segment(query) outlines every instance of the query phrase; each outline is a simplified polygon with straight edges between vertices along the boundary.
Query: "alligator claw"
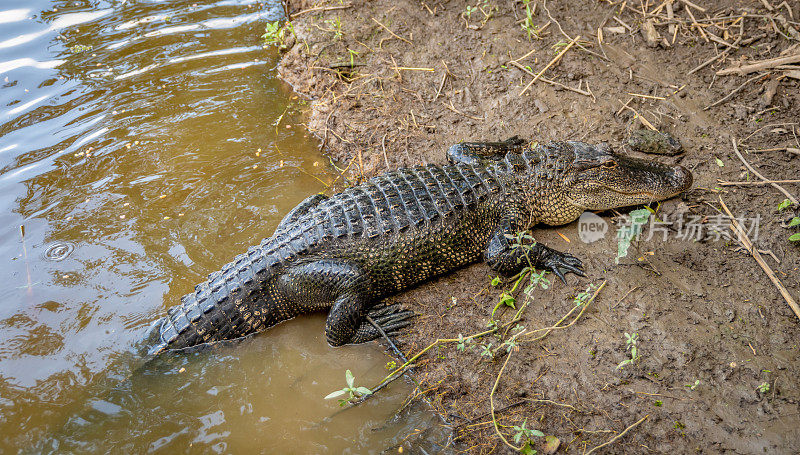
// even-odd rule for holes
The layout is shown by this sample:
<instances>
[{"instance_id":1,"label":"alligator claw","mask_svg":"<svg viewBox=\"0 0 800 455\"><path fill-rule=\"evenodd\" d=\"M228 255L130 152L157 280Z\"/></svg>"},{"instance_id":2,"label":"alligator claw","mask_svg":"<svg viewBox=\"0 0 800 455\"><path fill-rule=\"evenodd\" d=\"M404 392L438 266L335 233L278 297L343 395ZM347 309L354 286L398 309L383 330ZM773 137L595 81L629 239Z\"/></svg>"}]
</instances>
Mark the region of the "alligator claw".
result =
<instances>
[{"instance_id":1,"label":"alligator claw","mask_svg":"<svg viewBox=\"0 0 800 455\"><path fill-rule=\"evenodd\" d=\"M367 315L388 335L396 335L401 329L410 325L412 321L410 320L417 315L412 311L406 310L399 304L392 304L381 307L372 309Z\"/></svg>"},{"instance_id":2,"label":"alligator claw","mask_svg":"<svg viewBox=\"0 0 800 455\"><path fill-rule=\"evenodd\" d=\"M579 276L586 276L583 270L582 261L576 257L566 253L553 254L553 255L545 261L545 267L549 269L566 284L565 273L573 273Z\"/></svg>"}]
</instances>

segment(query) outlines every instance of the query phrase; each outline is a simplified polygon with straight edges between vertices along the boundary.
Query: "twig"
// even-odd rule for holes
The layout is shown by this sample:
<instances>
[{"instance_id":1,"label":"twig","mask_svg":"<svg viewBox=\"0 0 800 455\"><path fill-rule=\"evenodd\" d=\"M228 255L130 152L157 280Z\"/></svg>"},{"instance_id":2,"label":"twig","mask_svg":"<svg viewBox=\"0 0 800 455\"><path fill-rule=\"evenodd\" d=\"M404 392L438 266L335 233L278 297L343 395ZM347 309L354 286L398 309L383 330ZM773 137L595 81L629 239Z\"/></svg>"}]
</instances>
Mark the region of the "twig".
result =
<instances>
[{"instance_id":1,"label":"twig","mask_svg":"<svg viewBox=\"0 0 800 455\"><path fill-rule=\"evenodd\" d=\"M434 101L436 101L440 95L447 78L448 74L447 70L445 70L440 84L436 94L433 100Z\"/></svg>"},{"instance_id":2,"label":"twig","mask_svg":"<svg viewBox=\"0 0 800 455\"><path fill-rule=\"evenodd\" d=\"M586 453L585 455L590 455L601 448L611 444L623 437L626 433L640 424L649 417L649 414L644 417L638 421L628 427L619 434L614 437L608 441L595 447Z\"/></svg>"},{"instance_id":3,"label":"twig","mask_svg":"<svg viewBox=\"0 0 800 455\"><path fill-rule=\"evenodd\" d=\"M550 21L555 23L559 29L562 35L569 40L573 40L563 29L560 24L551 14L547 6L545 0L542 4L545 11ZM579 48L588 53L596 56L601 59L605 61L611 61L606 55L602 55L590 50L581 44L577 41L579 37L575 37L576 44ZM604 51L601 45L600 47L601 51L605 52Z\"/></svg>"},{"instance_id":4,"label":"twig","mask_svg":"<svg viewBox=\"0 0 800 455\"><path fill-rule=\"evenodd\" d=\"M373 17L371 19L380 26L390 33L394 37L407 43L413 45L413 43L407 39L403 38L395 33L383 24Z\"/></svg>"},{"instance_id":5,"label":"twig","mask_svg":"<svg viewBox=\"0 0 800 455\"><path fill-rule=\"evenodd\" d=\"M520 96L524 95L527 90L540 78L542 74L560 59L576 42L580 37L580 35L578 35L541 70L528 85L524 88L520 94Z\"/></svg>"},{"instance_id":6,"label":"twig","mask_svg":"<svg viewBox=\"0 0 800 455\"><path fill-rule=\"evenodd\" d=\"M556 402L551 400L543 399L525 399L526 402L543 403L550 404L556 406L564 407L569 408L577 412L586 413L586 411L581 410L571 405L563 403Z\"/></svg>"},{"instance_id":7,"label":"twig","mask_svg":"<svg viewBox=\"0 0 800 455\"><path fill-rule=\"evenodd\" d=\"M512 356L513 352L519 348L514 347L508 354L500 370L490 393L490 406L493 425L496 433L507 446L517 451L521 451L523 447L518 447L511 444L499 430L499 429L495 414L495 410L493 398L501 377L506 366Z\"/></svg>"},{"instance_id":8,"label":"twig","mask_svg":"<svg viewBox=\"0 0 800 455\"><path fill-rule=\"evenodd\" d=\"M418 67L399 67L396 66L391 68L395 70L417 71L421 71L432 72L436 70L433 68L425 68L421 67L417 68Z\"/></svg>"},{"instance_id":9,"label":"twig","mask_svg":"<svg viewBox=\"0 0 800 455\"><path fill-rule=\"evenodd\" d=\"M732 142L734 151L738 157L743 163L747 168L751 172L759 178L764 181L770 180L766 178L752 167L745 159L739 150L736 141L734 137L731 137ZM792 195L777 183L772 182L771 185L780 191L796 206L798 205L798 200Z\"/></svg>"},{"instance_id":10,"label":"twig","mask_svg":"<svg viewBox=\"0 0 800 455\"><path fill-rule=\"evenodd\" d=\"M800 180L795 179L793 180L775 180L753 181L728 181L718 180L718 185L723 186L749 186L751 185L758 186L781 183L800 183Z\"/></svg>"},{"instance_id":11,"label":"twig","mask_svg":"<svg viewBox=\"0 0 800 455\"><path fill-rule=\"evenodd\" d=\"M301 15L312 12L317 11L324 11L344 9L352 7L351 3L346 5L335 6L323 7L315 7L300 11L291 15L291 20Z\"/></svg>"},{"instance_id":12,"label":"twig","mask_svg":"<svg viewBox=\"0 0 800 455\"><path fill-rule=\"evenodd\" d=\"M719 54L707 60L694 68L687 73L688 76L702 69L718 60L726 57L730 52L734 48L730 47ZM741 36L734 41L733 45L738 45L741 40Z\"/></svg>"},{"instance_id":13,"label":"twig","mask_svg":"<svg viewBox=\"0 0 800 455\"><path fill-rule=\"evenodd\" d=\"M463 340L478 338L490 334L494 333L507 326L517 322L522 318L516 318L502 325L489 330L458 339L438 339L413 356L402 365L398 367L387 376L381 383L388 381L390 382L396 379L395 375L399 376L412 366L414 361L416 360L428 351L442 343L457 342Z\"/></svg>"},{"instance_id":14,"label":"twig","mask_svg":"<svg viewBox=\"0 0 800 455\"><path fill-rule=\"evenodd\" d=\"M387 169L387 170L391 168L390 167L386 151L385 143L386 135L389 133L385 133L382 139L382 149L385 162Z\"/></svg>"},{"instance_id":15,"label":"twig","mask_svg":"<svg viewBox=\"0 0 800 455\"><path fill-rule=\"evenodd\" d=\"M737 236L739 240L745 247L756 261L761 267L782 295L796 316L800 319L800 307L770 267L766 263L759 252L754 246L752 242L739 224L720 196L719 199L721 206L730 218L731 223L730 228Z\"/></svg>"},{"instance_id":16,"label":"twig","mask_svg":"<svg viewBox=\"0 0 800 455\"><path fill-rule=\"evenodd\" d=\"M769 69L782 65L786 65L800 62L800 53L795 55L775 58L760 61L739 67L733 67L717 71L716 74L719 76L734 74L743 75L762 70Z\"/></svg>"},{"instance_id":17,"label":"twig","mask_svg":"<svg viewBox=\"0 0 800 455\"><path fill-rule=\"evenodd\" d=\"M624 103L620 109L615 113L615 116L619 116L628 106L628 104L635 98L631 97L628 101ZM621 100L617 100L621 103L622 103Z\"/></svg>"},{"instance_id":18,"label":"twig","mask_svg":"<svg viewBox=\"0 0 800 455\"><path fill-rule=\"evenodd\" d=\"M688 6L689 6L696 9L701 12L705 13L708 10L695 4L688 0L681 0L681 2Z\"/></svg>"},{"instance_id":19,"label":"twig","mask_svg":"<svg viewBox=\"0 0 800 455\"><path fill-rule=\"evenodd\" d=\"M664 97L648 95L633 93L627 93L632 96L645 98L649 99L660 100L665 100L666 98Z\"/></svg>"},{"instance_id":20,"label":"twig","mask_svg":"<svg viewBox=\"0 0 800 455\"><path fill-rule=\"evenodd\" d=\"M632 111L642 122L645 126L654 131L658 131L651 123L634 109L626 104L623 107L628 109Z\"/></svg>"},{"instance_id":21,"label":"twig","mask_svg":"<svg viewBox=\"0 0 800 455\"><path fill-rule=\"evenodd\" d=\"M480 121L484 121L486 119L484 118L480 118L466 114L466 113L460 111L453 106L452 100L451 100L449 105L444 103L442 103L445 107L456 113L464 116L471 119Z\"/></svg>"},{"instance_id":22,"label":"twig","mask_svg":"<svg viewBox=\"0 0 800 455\"><path fill-rule=\"evenodd\" d=\"M548 84L553 85L587 96L591 96L590 92L585 91L562 84L556 81L554 81L541 77L538 79ZM516 61L509 61L508 63L516 67L522 71L532 76L536 75L530 71Z\"/></svg>"},{"instance_id":23,"label":"twig","mask_svg":"<svg viewBox=\"0 0 800 455\"><path fill-rule=\"evenodd\" d=\"M638 286L635 286L632 288L621 298L612 306L609 308L611 309L615 308L631 293L635 290L638 289Z\"/></svg>"},{"instance_id":24,"label":"twig","mask_svg":"<svg viewBox=\"0 0 800 455\"><path fill-rule=\"evenodd\" d=\"M568 318L579 306L575 306L555 324L551 327L527 331L522 331L510 339L513 339L523 335L527 335L543 331L546 331L543 335L527 340L521 340L528 342L538 341L546 337L554 330L567 328L575 324L593 301L606 284L606 281L604 281L585 304L581 305L581 310L579 313L569 324L562 326L559 325Z\"/></svg>"},{"instance_id":25,"label":"twig","mask_svg":"<svg viewBox=\"0 0 800 455\"><path fill-rule=\"evenodd\" d=\"M751 82L764 76L764 75L759 74L747 80L735 89L725 96L717 101L708 106L703 108L703 110L707 110L720 104L726 101L731 98L737 93L742 90L745 86Z\"/></svg>"},{"instance_id":26,"label":"twig","mask_svg":"<svg viewBox=\"0 0 800 455\"><path fill-rule=\"evenodd\" d=\"M690 8L685 8L686 11L690 17L692 21L692 26L696 27L699 31L701 35L705 40L707 42L709 42L709 39L706 34L703 28L697 21ZM685 3L687 2L684 0L680 0Z\"/></svg>"}]
</instances>

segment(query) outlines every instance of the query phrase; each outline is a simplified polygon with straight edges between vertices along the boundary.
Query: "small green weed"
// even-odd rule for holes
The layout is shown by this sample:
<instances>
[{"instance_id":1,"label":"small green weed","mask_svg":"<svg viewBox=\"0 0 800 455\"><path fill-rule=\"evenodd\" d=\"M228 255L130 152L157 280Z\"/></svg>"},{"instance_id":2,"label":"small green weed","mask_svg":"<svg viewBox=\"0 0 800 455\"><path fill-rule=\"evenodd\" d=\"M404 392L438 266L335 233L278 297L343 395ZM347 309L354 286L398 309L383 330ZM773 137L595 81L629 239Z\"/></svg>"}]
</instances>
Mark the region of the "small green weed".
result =
<instances>
[{"instance_id":1,"label":"small green weed","mask_svg":"<svg viewBox=\"0 0 800 455\"><path fill-rule=\"evenodd\" d=\"M526 428L527 420L526 418L520 426L513 426L512 429L516 432L513 437L515 444L519 444L524 437L526 439L525 443L520 451L521 453L528 454L536 454L536 451L532 449L533 439L535 437L545 437L544 433L538 430Z\"/></svg>"},{"instance_id":2,"label":"small green weed","mask_svg":"<svg viewBox=\"0 0 800 455\"><path fill-rule=\"evenodd\" d=\"M533 37L537 39L541 39L539 35L540 28L533 23L533 16L531 6L531 0L522 0L525 7L525 12L526 16L521 26L522 30L525 31L529 40Z\"/></svg>"},{"instance_id":3,"label":"small green weed","mask_svg":"<svg viewBox=\"0 0 800 455\"><path fill-rule=\"evenodd\" d=\"M770 386L768 382L762 382L756 389L759 393L764 394L768 393L770 390Z\"/></svg>"},{"instance_id":4,"label":"small green weed","mask_svg":"<svg viewBox=\"0 0 800 455\"><path fill-rule=\"evenodd\" d=\"M472 13L476 12L479 8L476 6L472 7L474 6L467 5L464 12L462 14L466 19L470 18Z\"/></svg>"},{"instance_id":5,"label":"small green weed","mask_svg":"<svg viewBox=\"0 0 800 455\"><path fill-rule=\"evenodd\" d=\"M333 19L326 19L324 22L331 28L327 31L334 32L334 40L342 38L343 34L341 30L342 26L340 19L338 17Z\"/></svg>"},{"instance_id":6,"label":"small green weed","mask_svg":"<svg viewBox=\"0 0 800 455\"><path fill-rule=\"evenodd\" d=\"M286 47L286 32L290 33L294 35L293 25L289 22L281 23L281 21L275 21L273 22L268 22L265 27L265 32L261 37L265 45L263 46L276 45L282 48Z\"/></svg>"},{"instance_id":7,"label":"small green weed","mask_svg":"<svg viewBox=\"0 0 800 455\"><path fill-rule=\"evenodd\" d=\"M465 351L468 345L472 342L472 338L464 338L462 334L459 333L457 342L456 349L461 352Z\"/></svg>"},{"instance_id":8,"label":"small green weed","mask_svg":"<svg viewBox=\"0 0 800 455\"><path fill-rule=\"evenodd\" d=\"M340 397L344 395L348 395L348 398L339 399L339 405L343 407L345 405L372 393L370 389L354 385L354 377L349 369L345 372L347 386L340 390L335 391L329 394L325 398L326 400Z\"/></svg>"},{"instance_id":9,"label":"small green weed","mask_svg":"<svg viewBox=\"0 0 800 455\"><path fill-rule=\"evenodd\" d=\"M800 226L800 217L794 216L785 227L789 228L794 228ZM793 205L789 199L786 199L778 205L778 210L779 212ZM797 232L789 236L788 240L794 242L800 242L800 232Z\"/></svg>"},{"instance_id":10,"label":"small green weed","mask_svg":"<svg viewBox=\"0 0 800 455\"><path fill-rule=\"evenodd\" d=\"M623 361L618 364L617 369L620 369L627 365L632 364L639 360L640 357L638 351L638 333L630 334L626 332L624 333L626 340L626 351L630 351L630 358Z\"/></svg>"}]
</instances>

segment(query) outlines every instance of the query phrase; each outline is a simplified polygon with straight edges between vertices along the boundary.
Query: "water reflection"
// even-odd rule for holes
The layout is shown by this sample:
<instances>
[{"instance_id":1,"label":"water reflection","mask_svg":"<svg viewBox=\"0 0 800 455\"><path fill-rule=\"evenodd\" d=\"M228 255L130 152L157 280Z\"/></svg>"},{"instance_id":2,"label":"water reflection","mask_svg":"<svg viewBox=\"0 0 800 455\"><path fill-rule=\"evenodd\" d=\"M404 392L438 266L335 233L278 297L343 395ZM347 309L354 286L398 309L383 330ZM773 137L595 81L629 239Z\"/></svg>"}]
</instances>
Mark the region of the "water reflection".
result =
<instances>
[{"instance_id":1,"label":"water reflection","mask_svg":"<svg viewBox=\"0 0 800 455\"><path fill-rule=\"evenodd\" d=\"M132 374L127 351L156 317L211 272L271 232L283 213L332 179L326 162L302 127L304 103L273 77L277 54L258 43L265 21L280 18L280 4L249 1L65 1L31 0L24 8L0 6L0 241L0 289L5 301L0 307L0 452L34 449L107 451L115 448L138 452L192 447L199 451L233 451L256 448L262 451L365 452L392 446L419 425L431 426L427 413L416 412L385 425L409 389L400 381L367 406L329 418L337 409L320 398L341 385L346 367L368 384L381 378L386 358L375 345L330 349L324 342L320 317L292 321L267 334L218 351L175 357Z\"/></svg>"}]
</instances>

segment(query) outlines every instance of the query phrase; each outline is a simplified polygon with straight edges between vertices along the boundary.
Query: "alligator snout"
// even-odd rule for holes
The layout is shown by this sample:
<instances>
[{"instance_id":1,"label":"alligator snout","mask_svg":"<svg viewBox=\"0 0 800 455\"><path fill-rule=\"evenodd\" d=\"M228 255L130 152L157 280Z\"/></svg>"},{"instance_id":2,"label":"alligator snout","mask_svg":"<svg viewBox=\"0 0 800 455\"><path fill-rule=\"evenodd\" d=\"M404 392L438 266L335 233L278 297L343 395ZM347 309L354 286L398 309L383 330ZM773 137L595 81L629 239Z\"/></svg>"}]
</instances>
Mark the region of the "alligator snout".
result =
<instances>
[{"instance_id":1,"label":"alligator snout","mask_svg":"<svg viewBox=\"0 0 800 455\"><path fill-rule=\"evenodd\" d=\"M675 194L681 193L689 189L693 182L693 177L690 171L683 166L679 165L673 168L673 173L670 180L671 186L676 189Z\"/></svg>"}]
</instances>

